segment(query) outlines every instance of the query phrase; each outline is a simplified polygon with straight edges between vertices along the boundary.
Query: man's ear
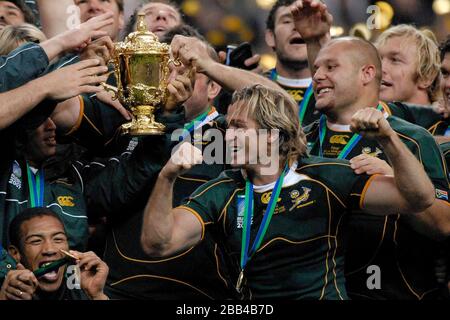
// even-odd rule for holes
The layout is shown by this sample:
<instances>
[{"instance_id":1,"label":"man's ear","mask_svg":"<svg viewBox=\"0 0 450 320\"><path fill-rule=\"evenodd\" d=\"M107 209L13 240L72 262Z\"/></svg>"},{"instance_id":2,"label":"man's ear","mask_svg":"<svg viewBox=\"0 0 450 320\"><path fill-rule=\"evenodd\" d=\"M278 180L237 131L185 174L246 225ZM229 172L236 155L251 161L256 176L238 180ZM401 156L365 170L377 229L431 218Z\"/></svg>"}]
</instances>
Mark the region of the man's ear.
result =
<instances>
[{"instance_id":1,"label":"man's ear","mask_svg":"<svg viewBox=\"0 0 450 320\"><path fill-rule=\"evenodd\" d=\"M220 85L217 83L211 80L208 84L208 100L211 101L217 97L221 90L222 89Z\"/></svg>"},{"instance_id":2,"label":"man's ear","mask_svg":"<svg viewBox=\"0 0 450 320\"><path fill-rule=\"evenodd\" d=\"M434 79L429 79L430 78L426 79L418 79L417 84L418 88L422 90L428 90L432 85L434 81Z\"/></svg>"},{"instance_id":3,"label":"man's ear","mask_svg":"<svg viewBox=\"0 0 450 320\"><path fill-rule=\"evenodd\" d=\"M266 30L265 33L265 38L266 44L274 50L275 50L276 45L275 44L275 37L274 33L270 30Z\"/></svg>"},{"instance_id":4,"label":"man's ear","mask_svg":"<svg viewBox=\"0 0 450 320\"><path fill-rule=\"evenodd\" d=\"M370 65L370 64L362 67L361 78L363 85L366 85L370 83L375 79L376 75L376 68L374 65Z\"/></svg>"},{"instance_id":5,"label":"man's ear","mask_svg":"<svg viewBox=\"0 0 450 320\"><path fill-rule=\"evenodd\" d=\"M11 244L8 248L8 253L14 258L17 263L20 263L21 259L20 251L19 250L16 246L12 245Z\"/></svg>"}]
</instances>

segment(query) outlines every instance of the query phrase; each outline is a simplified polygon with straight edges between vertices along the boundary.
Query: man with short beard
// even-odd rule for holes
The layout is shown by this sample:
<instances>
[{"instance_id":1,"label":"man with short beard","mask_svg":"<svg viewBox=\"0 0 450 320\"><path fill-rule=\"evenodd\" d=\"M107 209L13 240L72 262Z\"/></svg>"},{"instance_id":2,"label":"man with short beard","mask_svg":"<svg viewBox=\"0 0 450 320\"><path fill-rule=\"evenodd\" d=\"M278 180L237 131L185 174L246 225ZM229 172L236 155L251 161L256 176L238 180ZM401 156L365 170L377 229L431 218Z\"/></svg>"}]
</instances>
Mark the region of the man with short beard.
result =
<instances>
[{"instance_id":1,"label":"man with short beard","mask_svg":"<svg viewBox=\"0 0 450 320\"><path fill-rule=\"evenodd\" d=\"M314 108L312 90L308 90L311 84L311 74L308 65L308 58L306 45L301 36L295 28L292 16L288 7L296 1L293 0L278 0L273 6L268 16L266 23L266 30L265 37L267 45L272 48L277 58L276 67L265 74L278 84L290 94L299 105L300 109L299 111L300 125L306 126L318 119L319 114Z\"/></svg>"}]
</instances>

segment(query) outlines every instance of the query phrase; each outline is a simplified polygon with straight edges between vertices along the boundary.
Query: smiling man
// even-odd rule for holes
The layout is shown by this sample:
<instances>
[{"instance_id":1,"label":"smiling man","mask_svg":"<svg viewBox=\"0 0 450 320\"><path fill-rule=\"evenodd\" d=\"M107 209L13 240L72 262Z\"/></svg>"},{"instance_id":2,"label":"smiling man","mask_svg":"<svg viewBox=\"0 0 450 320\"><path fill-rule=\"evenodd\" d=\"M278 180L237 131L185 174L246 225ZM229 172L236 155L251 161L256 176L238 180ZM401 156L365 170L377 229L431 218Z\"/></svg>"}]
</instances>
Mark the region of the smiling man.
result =
<instances>
[{"instance_id":1,"label":"smiling man","mask_svg":"<svg viewBox=\"0 0 450 320\"><path fill-rule=\"evenodd\" d=\"M76 263L80 269L79 278L79 288L70 286L77 281L68 281L69 272L66 275L66 266L62 266L37 278L33 272L38 269L65 257L65 255L61 250L69 251L69 246L63 223L59 216L47 208L35 208L25 210L13 220L9 228L10 242L8 249L9 254L14 258L17 264L17 270L12 270L8 272L0 291L0 300L107 300L108 298L103 292L104 285L108 274L108 266L92 252L83 253L72 251L71 253L76 259Z\"/></svg>"}]
</instances>

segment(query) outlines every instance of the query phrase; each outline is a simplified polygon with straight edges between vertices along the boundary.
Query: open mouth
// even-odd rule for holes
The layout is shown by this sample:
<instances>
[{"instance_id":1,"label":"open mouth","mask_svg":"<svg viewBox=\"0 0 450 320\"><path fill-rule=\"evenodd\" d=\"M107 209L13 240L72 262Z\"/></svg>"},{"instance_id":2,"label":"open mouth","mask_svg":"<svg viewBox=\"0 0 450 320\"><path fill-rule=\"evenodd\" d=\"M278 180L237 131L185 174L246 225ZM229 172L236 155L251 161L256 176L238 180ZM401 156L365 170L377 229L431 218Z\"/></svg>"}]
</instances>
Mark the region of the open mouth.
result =
<instances>
[{"instance_id":1,"label":"open mouth","mask_svg":"<svg viewBox=\"0 0 450 320\"><path fill-rule=\"evenodd\" d=\"M300 45L305 44L305 41L300 37L295 37L291 39L289 43L292 45Z\"/></svg>"},{"instance_id":2,"label":"open mouth","mask_svg":"<svg viewBox=\"0 0 450 320\"><path fill-rule=\"evenodd\" d=\"M319 87L315 90L317 97L318 95L318 98L322 97L327 94L332 92L333 90L333 88L331 87Z\"/></svg>"},{"instance_id":3,"label":"open mouth","mask_svg":"<svg viewBox=\"0 0 450 320\"><path fill-rule=\"evenodd\" d=\"M157 27L153 29L153 32L164 32L166 31L166 27L165 27L159 26L161 27Z\"/></svg>"},{"instance_id":4,"label":"open mouth","mask_svg":"<svg viewBox=\"0 0 450 320\"><path fill-rule=\"evenodd\" d=\"M46 273L40 277L39 276L39 280L42 280L46 282L53 282L57 281L59 277L58 274L59 268L57 269ZM39 268L45 267L57 260L52 260L54 261L46 261L39 263Z\"/></svg>"},{"instance_id":5,"label":"open mouth","mask_svg":"<svg viewBox=\"0 0 450 320\"><path fill-rule=\"evenodd\" d=\"M51 146L55 146L57 143L55 138L57 137L54 136L50 136L52 137L49 137L44 140L47 145Z\"/></svg>"},{"instance_id":6,"label":"open mouth","mask_svg":"<svg viewBox=\"0 0 450 320\"><path fill-rule=\"evenodd\" d=\"M381 87L385 87L389 88L393 86L394 85L390 82L383 80L381 82Z\"/></svg>"}]
</instances>

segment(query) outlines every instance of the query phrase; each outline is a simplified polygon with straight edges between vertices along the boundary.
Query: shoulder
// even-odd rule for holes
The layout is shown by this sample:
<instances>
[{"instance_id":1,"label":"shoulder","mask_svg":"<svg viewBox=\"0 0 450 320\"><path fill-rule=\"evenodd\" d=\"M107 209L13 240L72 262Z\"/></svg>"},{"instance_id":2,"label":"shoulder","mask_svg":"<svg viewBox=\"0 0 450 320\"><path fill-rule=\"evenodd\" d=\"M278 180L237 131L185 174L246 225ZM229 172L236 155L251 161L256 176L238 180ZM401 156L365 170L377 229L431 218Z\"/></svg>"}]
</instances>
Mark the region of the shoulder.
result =
<instances>
[{"instance_id":1,"label":"shoulder","mask_svg":"<svg viewBox=\"0 0 450 320\"><path fill-rule=\"evenodd\" d=\"M195 191L191 197L193 198L209 194L220 194L221 196L225 194L232 193L236 189L243 184L243 179L240 170L227 170L222 172L218 177L207 182L202 185Z\"/></svg>"},{"instance_id":2,"label":"shoulder","mask_svg":"<svg viewBox=\"0 0 450 320\"><path fill-rule=\"evenodd\" d=\"M316 175L326 175L329 173L336 172L336 170L351 170L349 162L346 160L328 158L324 158L313 156L309 156L300 159L299 163L300 163L298 167L297 172L306 174L310 173Z\"/></svg>"},{"instance_id":3,"label":"shoulder","mask_svg":"<svg viewBox=\"0 0 450 320\"><path fill-rule=\"evenodd\" d=\"M417 141L417 142L434 140L431 134L424 128L399 118L395 116L391 116L387 118L387 119L391 126L393 130L397 132L400 137Z\"/></svg>"}]
</instances>

